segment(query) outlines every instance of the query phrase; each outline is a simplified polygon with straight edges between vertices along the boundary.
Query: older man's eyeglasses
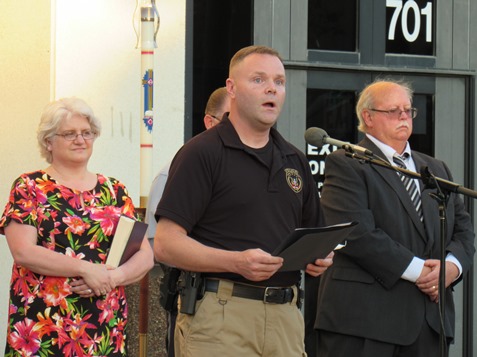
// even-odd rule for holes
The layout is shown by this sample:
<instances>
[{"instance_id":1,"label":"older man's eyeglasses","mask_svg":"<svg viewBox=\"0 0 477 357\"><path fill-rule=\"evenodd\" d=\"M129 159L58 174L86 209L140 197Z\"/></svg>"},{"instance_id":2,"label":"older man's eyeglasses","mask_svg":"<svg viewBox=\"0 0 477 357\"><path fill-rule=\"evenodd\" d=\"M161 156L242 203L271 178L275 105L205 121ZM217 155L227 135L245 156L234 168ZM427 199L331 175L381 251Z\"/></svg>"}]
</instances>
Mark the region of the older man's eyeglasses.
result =
<instances>
[{"instance_id":1,"label":"older man's eyeglasses","mask_svg":"<svg viewBox=\"0 0 477 357\"><path fill-rule=\"evenodd\" d=\"M417 114L417 108L411 108L403 110L398 109L398 108L390 110L383 110L372 108L368 109L375 112L384 113L390 118L393 119L400 119L403 112L407 118L411 118L412 119L416 118Z\"/></svg>"},{"instance_id":2,"label":"older man's eyeglasses","mask_svg":"<svg viewBox=\"0 0 477 357\"><path fill-rule=\"evenodd\" d=\"M215 115L209 114L212 118L220 122L221 120L222 119L218 117Z\"/></svg>"},{"instance_id":3,"label":"older man's eyeglasses","mask_svg":"<svg viewBox=\"0 0 477 357\"><path fill-rule=\"evenodd\" d=\"M91 140L95 138L96 136L96 132L89 130L87 130L80 133L72 132L67 132L60 134L55 134L55 136L60 136L64 138L64 139L68 141L72 141L76 140L78 136L82 136L84 140Z\"/></svg>"}]
</instances>

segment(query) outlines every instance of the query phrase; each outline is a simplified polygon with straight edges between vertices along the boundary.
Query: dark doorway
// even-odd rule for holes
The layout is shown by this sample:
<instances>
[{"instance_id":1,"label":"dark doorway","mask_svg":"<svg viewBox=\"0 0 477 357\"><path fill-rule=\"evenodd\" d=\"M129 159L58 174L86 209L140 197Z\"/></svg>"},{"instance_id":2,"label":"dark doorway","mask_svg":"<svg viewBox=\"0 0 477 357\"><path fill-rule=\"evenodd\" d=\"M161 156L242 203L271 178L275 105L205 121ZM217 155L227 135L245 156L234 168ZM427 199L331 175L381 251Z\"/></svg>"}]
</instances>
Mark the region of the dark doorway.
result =
<instances>
[{"instance_id":1,"label":"dark doorway","mask_svg":"<svg viewBox=\"0 0 477 357\"><path fill-rule=\"evenodd\" d=\"M191 3L193 7L193 48L192 69L193 73L192 118L192 136L205 130L203 120L205 106L209 96L217 87L224 86L228 73L228 66L231 58L238 49L253 44L253 0L195 0Z\"/></svg>"}]
</instances>

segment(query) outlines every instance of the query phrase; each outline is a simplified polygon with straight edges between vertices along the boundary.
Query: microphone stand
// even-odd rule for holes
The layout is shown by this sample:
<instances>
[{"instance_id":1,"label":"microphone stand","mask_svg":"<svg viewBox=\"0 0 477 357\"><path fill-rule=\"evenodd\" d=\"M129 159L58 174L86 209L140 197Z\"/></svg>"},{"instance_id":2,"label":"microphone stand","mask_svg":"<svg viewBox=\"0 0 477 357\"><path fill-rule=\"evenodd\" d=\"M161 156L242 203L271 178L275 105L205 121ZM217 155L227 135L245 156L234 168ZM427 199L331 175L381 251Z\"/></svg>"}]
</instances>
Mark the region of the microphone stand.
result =
<instances>
[{"instance_id":1,"label":"microphone stand","mask_svg":"<svg viewBox=\"0 0 477 357\"><path fill-rule=\"evenodd\" d=\"M405 169L395 166L391 165L387 160L383 159L376 155L371 156L367 156L354 152L351 147L345 146L347 147L343 147L346 151L347 156L358 160L367 163L373 164L393 170L398 171L410 177L419 179L424 180L421 174ZM433 180L440 188L449 192L459 193L473 198L477 198L477 191L466 188L459 184L434 176L430 172L429 174L433 176ZM424 168L428 170L427 166Z\"/></svg>"},{"instance_id":2,"label":"microphone stand","mask_svg":"<svg viewBox=\"0 0 477 357\"><path fill-rule=\"evenodd\" d=\"M445 238L447 225L446 216L446 204L451 192L460 193L473 198L477 198L477 191L466 188L456 183L434 176L426 165L420 169L421 174L396 166L391 165L388 161L374 154L370 155L355 152L350 144L342 147L346 152L346 156L358 160L363 163L367 163L379 166L399 172L410 177L422 180L426 188L436 188L437 192L428 194L437 201L439 207L440 227L440 248L441 252L438 291L438 298L440 317L440 353L441 357L446 357L447 345L445 335L445 260L446 256L445 251Z\"/></svg>"},{"instance_id":3,"label":"microphone stand","mask_svg":"<svg viewBox=\"0 0 477 357\"><path fill-rule=\"evenodd\" d=\"M421 168L421 176L426 188L437 188L437 193L428 193L438 204L440 223L440 247L441 251L440 260L440 267L438 289L438 299L440 315L440 348L441 356L443 357L447 356L447 345L444 330L445 332L445 280L446 272L445 236L447 228L446 205L451 191L446 190L442 191L441 186L438 182L437 177L432 174L427 166Z\"/></svg>"}]
</instances>

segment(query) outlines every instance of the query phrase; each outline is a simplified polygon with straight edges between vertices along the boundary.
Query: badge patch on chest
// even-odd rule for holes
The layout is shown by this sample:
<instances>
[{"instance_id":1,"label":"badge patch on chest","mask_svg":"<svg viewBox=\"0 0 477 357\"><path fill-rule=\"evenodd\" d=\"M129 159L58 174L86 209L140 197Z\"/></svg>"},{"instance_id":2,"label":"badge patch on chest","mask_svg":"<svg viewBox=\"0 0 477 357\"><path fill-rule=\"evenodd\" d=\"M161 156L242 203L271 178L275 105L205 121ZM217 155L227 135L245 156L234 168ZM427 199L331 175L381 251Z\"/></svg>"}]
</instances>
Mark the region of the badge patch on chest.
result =
<instances>
[{"instance_id":1,"label":"badge patch on chest","mask_svg":"<svg viewBox=\"0 0 477 357\"><path fill-rule=\"evenodd\" d=\"M299 193L302 189L303 183L303 181L297 170L293 169L285 169L286 177L287 182L289 186L295 193Z\"/></svg>"}]
</instances>

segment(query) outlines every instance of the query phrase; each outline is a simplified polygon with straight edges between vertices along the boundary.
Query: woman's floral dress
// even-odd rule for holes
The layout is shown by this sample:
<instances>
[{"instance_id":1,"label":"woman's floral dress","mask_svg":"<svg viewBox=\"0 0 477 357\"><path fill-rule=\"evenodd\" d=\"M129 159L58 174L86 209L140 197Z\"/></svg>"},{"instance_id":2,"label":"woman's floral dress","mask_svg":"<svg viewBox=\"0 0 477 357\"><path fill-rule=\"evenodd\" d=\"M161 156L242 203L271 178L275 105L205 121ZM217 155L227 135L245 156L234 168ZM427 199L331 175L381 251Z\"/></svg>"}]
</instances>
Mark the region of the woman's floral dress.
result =
<instances>
[{"instance_id":1,"label":"woman's floral dress","mask_svg":"<svg viewBox=\"0 0 477 357\"><path fill-rule=\"evenodd\" d=\"M83 298L70 291L69 278L39 275L15 263L13 263L10 291L8 326L5 357L22 356L75 356L126 356L126 327L128 311L124 288L119 286L104 297ZM4 228L11 220L37 228L38 236L37 244L68 256L100 264L104 264L120 214L137 218L132 202L123 184L115 179L99 175L96 187L90 191L76 191L61 185L42 170L22 175L14 182L6 208L0 220L0 233L4 234Z\"/></svg>"}]
</instances>

